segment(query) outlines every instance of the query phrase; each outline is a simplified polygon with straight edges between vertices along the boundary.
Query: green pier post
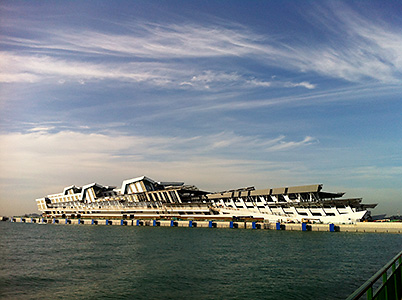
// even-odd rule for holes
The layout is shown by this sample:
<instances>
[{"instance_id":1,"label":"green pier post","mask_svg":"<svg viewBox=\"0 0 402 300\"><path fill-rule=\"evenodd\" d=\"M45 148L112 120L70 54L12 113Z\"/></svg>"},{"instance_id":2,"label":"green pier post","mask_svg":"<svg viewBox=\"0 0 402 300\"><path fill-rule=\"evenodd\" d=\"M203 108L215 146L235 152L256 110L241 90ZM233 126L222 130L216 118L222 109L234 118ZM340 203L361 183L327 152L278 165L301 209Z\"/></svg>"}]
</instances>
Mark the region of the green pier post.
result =
<instances>
[{"instance_id":1,"label":"green pier post","mask_svg":"<svg viewBox=\"0 0 402 300\"><path fill-rule=\"evenodd\" d=\"M382 274L382 280L384 287L385 298L383 299L388 299L388 288L386 284L387 282L387 272L386 272Z\"/></svg>"},{"instance_id":2,"label":"green pier post","mask_svg":"<svg viewBox=\"0 0 402 300\"><path fill-rule=\"evenodd\" d=\"M373 296L373 290L372 285L367 291L367 298L368 300L372 300Z\"/></svg>"}]
</instances>

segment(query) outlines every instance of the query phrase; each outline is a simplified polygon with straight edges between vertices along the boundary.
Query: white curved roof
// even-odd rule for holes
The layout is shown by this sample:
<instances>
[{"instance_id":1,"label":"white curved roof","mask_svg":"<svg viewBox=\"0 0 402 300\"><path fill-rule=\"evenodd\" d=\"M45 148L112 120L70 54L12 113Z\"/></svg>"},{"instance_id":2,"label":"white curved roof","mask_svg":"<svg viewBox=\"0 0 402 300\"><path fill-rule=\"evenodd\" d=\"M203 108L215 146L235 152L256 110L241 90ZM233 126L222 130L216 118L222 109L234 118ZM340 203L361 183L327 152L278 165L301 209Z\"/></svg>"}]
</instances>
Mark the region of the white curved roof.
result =
<instances>
[{"instance_id":1,"label":"white curved roof","mask_svg":"<svg viewBox=\"0 0 402 300\"><path fill-rule=\"evenodd\" d=\"M155 184L157 183L153 180L145 176L140 176L142 177L131 178L133 179L128 179L123 181L121 189L121 193L124 194L126 193L126 189L129 184L145 180L151 183Z\"/></svg>"}]
</instances>

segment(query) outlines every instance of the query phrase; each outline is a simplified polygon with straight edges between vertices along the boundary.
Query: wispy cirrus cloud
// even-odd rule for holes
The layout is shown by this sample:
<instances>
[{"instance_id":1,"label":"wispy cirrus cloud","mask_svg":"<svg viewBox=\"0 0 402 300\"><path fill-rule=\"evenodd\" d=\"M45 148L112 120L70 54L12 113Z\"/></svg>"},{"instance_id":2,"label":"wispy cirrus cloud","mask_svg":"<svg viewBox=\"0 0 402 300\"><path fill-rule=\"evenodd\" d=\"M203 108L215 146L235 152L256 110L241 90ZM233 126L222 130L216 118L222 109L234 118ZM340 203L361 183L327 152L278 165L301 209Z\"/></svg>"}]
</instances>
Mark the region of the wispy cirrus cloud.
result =
<instances>
[{"instance_id":1,"label":"wispy cirrus cloud","mask_svg":"<svg viewBox=\"0 0 402 300\"><path fill-rule=\"evenodd\" d=\"M330 77L338 78L353 82L359 82L370 80L391 84L400 82L402 68L401 33L378 22L371 22L347 7L343 7L327 9L326 18L317 12L310 15L317 21L316 26L326 26L332 34L331 40L312 43L287 36L281 38L263 35L239 25L233 24L226 26L221 24L209 25L202 25L194 23L178 24L165 24L136 21L130 24L122 24L129 33L121 34L91 30L83 31L48 29L43 38L29 39L6 36L2 37L2 44L12 46L24 47L35 55L52 56L62 54L73 64L79 64L73 59L78 55L89 55L95 57L122 57L133 60L145 59L155 63L154 68L173 59L180 70L186 66L195 67L193 58L208 59L219 57L230 57L240 59L251 59L265 66L273 66L302 73L313 72ZM308 82L291 83L282 87L301 87L312 89L315 85ZM138 76L118 69L113 76L122 79ZM181 84L190 86L202 81L202 75L196 75L197 82L182 78ZM270 82L258 79L255 81L249 80L250 85L270 87ZM91 66L86 73L88 77L97 73L100 67ZM234 75L226 71L226 77ZM223 78L215 75L215 81ZM197 66L198 72L204 71ZM27 81L35 79L26 77ZM21 74L21 80L25 79Z\"/></svg>"},{"instance_id":2,"label":"wispy cirrus cloud","mask_svg":"<svg viewBox=\"0 0 402 300\"><path fill-rule=\"evenodd\" d=\"M118 65L114 64L109 64L91 63L57 58L49 56L29 56L19 55L8 52L0 52L0 66L2 70L0 74L0 79L4 82L11 82L15 81L24 82L36 82L51 79L74 79L78 80L109 79L126 80L138 82L156 80L156 81L164 79L163 75L156 72L153 75L151 70L155 70L155 66L151 63L146 67L142 64L131 63Z\"/></svg>"},{"instance_id":3,"label":"wispy cirrus cloud","mask_svg":"<svg viewBox=\"0 0 402 300\"><path fill-rule=\"evenodd\" d=\"M219 90L231 88L276 87L303 87L309 89L314 89L315 85L308 82L294 83L287 81L282 82L278 80L274 81L263 81L252 78L246 75L241 75L235 72L212 71L212 70L200 71L196 71L192 68L186 69L181 68L177 63L165 62L156 62L102 63L93 63L64 58L63 59L45 55L26 56L20 55L10 52L0 52L0 82L6 83L15 82L23 82L34 83L52 80L62 84L68 81L74 81L82 83L93 80L113 80L143 83L172 89L176 88L190 88L200 90Z\"/></svg>"},{"instance_id":4,"label":"wispy cirrus cloud","mask_svg":"<svg viewBox=\"0 0 402 300\"><path fill-rule=\"evenodd\" d=\"M269 139L256 136L242 136L230 131L207 135L198 135L190 137L164 136L150 136L95 133L87 133L75 131L55 131L55 126L38 124L24 133L1 134L0 139L3 145L0 157L4 160L3 164L10 159L4 159L8 155L15 155L19 153L20 157L10 160L19 161L25 154L38 155L49 157L70 158L76 161L78 157L83 156L82 162L92 156L106 155L114 158L132 156L147 160L167 160L177 157L184 159L194 156L218 156L223 153L228 155L233 154L241 156L245 155L244 149L235 145L247 145L247 153L253 152L257 153L279 151L287 151L310 145L317 142L316 138L306 137L300 141L291 141L283 135Z\"/></svg>"},{"instance_id":5,"label":"wispy cirrus cloud","mask_svg":"<svg viewBox=\"0 0 402 300\"><path fill-rule=\"evenodd\" d=\"M363 16L362 12L353 10L343 3L332 4L327 7L322 7L308 14L317 27L325 27L328 33L326 42L310 47L293 48L300 53L300 58L293 61L292 56L290 63L297 65L304 71L312 71L353 82L361 82L369 79L384 83L396 84L401 82L402 68L402 31L397 27L390 26L387 20L373 19L368 16Z\"/></svg>"},{"instance_id":6,"label":"wispy cirrus cloud","mask_svg":"<svg viewBox=\"0 0 402 300\"><path fill-rule=\"evenodd\" d=\"M243 88L247 89L259 87L266 88L274 87L277 88L287 88L302 87L308 89L312 89L316 88L316 85L308 82L293 82L277 80L272 78L269 80L256 79L256 78L250 76L242 75L236 72L231 72L231 73L208 70L207 70L195 75L189 80L181 83L182 86L190 86L197 89L205 89L216 88L222 86L233 88Z\"/></svg>"},{"instance_id":7,"label":"wispy cirrus cloud","mask_svg":"<svg viewBox=\"0 0 402 300\"><path fill-rule=\"evenodd\" d=\"M17 46L22 46L38 51L46 51L50 52L67 51L85 54L93 54L130 57L138 57L154 59L185 58L225 56L243 56L251 53L268 51L267 45L260 49L256 41L264 38L239 26L235 30L217 25L213 26L207 26L189 23L189 25L152 23L140 21L131 24L123 24L122 26L129 30L130 34L116 34L91 30L82 31L49 29L45 34L46 38L41 40L25 39L27 38L4 37L1 43ZM273 53L278 51L272 48Z\"/></svg>"},{"instance_id":8,"label":"wispy cirrus cloud","mask_svg":"<svg viewBox=\"0 0 402 300\"><path fill-rule=\"evenodd\" d=\"M317 139L313 138L314 137L307 136L301 141L287 141L286 142L285 137L281 137L281 138L278 143L275 144L268 148L270 151L274 151L287 150L297 148L302 146L306 146L318 143Z\"/></svg>"}]
</instances>

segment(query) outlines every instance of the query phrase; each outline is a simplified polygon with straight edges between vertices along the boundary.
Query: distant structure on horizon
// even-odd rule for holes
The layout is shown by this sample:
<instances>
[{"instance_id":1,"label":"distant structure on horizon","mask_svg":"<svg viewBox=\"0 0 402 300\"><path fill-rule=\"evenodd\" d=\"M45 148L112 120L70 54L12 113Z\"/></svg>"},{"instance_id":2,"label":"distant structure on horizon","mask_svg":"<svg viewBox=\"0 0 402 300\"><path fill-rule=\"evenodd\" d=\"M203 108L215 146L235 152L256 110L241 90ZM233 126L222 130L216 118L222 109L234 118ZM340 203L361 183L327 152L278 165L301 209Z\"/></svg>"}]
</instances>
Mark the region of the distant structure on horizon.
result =
<instances>
[{"instance_id":1,"label":"distant structure on horizon","mask_svg":"<svg viewBox=\"0 0 402 300\"><path fill-rule=\"evenodd\" d=\"M170 219L174 218L183 219L222 220L251 218L265 220L271 222L302 222L306 221L328 223L343 223L348 224L358 222L370 218L370 212L366 209L373 208L378 204L361 204L362 198L342 198L344 193L322 192L322 184L264 189L256 190L252 187L213 193L202 191L192 185L186 185L182 182L158 182L144 176L123 181L121 188L93 183L80 187L74 185L64 188L62 193L49 195L36 200L39 210L44 216L59 218L105 218L128 219L140 218L159 219Z\"/></svg>"}]
</instances>

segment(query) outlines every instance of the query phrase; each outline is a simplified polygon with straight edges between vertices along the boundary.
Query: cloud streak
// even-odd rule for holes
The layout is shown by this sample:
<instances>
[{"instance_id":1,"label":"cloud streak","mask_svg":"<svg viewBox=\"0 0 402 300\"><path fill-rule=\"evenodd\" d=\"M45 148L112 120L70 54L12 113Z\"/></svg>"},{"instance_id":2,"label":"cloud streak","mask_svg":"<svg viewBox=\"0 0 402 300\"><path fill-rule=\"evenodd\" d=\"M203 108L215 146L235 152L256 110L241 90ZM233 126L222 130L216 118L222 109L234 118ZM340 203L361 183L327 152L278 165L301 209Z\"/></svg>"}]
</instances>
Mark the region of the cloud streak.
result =
<instances>
[{"instance_id":1,"label":"cloud streak","mask_svg":"<svg viewBox=\"0 0 402 300\"><path fill-rule=\"evenodd\" d=\"M303 87L309 89L314 89L315 85L308 82L293 83L286 81L261 81L233 72L229 73L221 71L217 72L210 70L199 72L195 75L193 69L184 69L175 63L138 62L122 63L111 63L105 64L84 62L64 59L59 59L49 56L24 56L9 52L0 52L0 65L1 69L0 78L0 82L6 83L19 82L35 83L52 81L62 84L73 81L83 84L89 81L115 80L120 81L140 83L145 83L149 85L173 89L191 89L207 91L211 89L213 91L229 89L230 88L235 89L261 87L267 88L272 87L279 87L288 88Z\"/></svg>"},{"instance_id":2,"label":"cloud streak","mask_svg":"<svg viewBox=\"0 0 402 300\"><path fill-rule=\"evenodd\" d=\"M393 84L400 83L402 70L402 33L369 21L346 7L330 11L331 18L324 19L317 14L313 17L332 30L333 41L309 46L297 40L291 41L291 36L282 39L267 37L240 26L225 27L221 25L208 26L189 23L184 26L177 24L162 24L138 21L133 24L124 24L131 32L125 35L89 30L83 31L48 29L44 38L35 40L6 36L2 38L2 45L23 47L35 54L28 60L37 75L48 72L74 75L78 73L89 78L113 78L137 81L153 78L155 74L149 70L152 65L154 70L165 66L168 61L175 60L175 64L196 66L190 59L212 59L218 57L225 57L241 59L251 59L265 66L274 66L297 72L315 72L325 76L338 78L353 82L363 82L367 80ZM73 58L82 55L97 57L118 57L129 59L133 70L139 65L134 60L143 59L149 60L155 64L150 64L147 72L128 71L124 66L128 61L120 62L111 72L109 66L80 63ZM5 81L17 80L36 81L32 74L22 72L17 74L10 74ZM283 84L283 87L302 87L311 89L316 86L308 82ZM65 63L52 56L65 54L71 58ZM268 82L254 81L255 86L271 86ZM17 56L9 64L20 62ZM199 81L203 75L191 76ZM48 65L47 69L40 71L44 64ZM191 83L191 80L181 80L182 83ZM222 80L222 74L214 79ZM234 74L225 73L228 78ZM20 59L28 59L25 55ZM174 67L167 70L172 71Z\"/></svg>"},{"instance_id":3,"label":"cloud streak","mask_svg":"<svg viewBox=\"0 0 402 300\"><path fill-rule=\"evenodd\" d=\"M118 65L102 64L89 63L63 59L59 59L49 56L27 56L17 55L13 53L3 52L0 55L0 64L2 71L0 79L4 82L22 81L23 82L36 82L53 78L62 78L82 80L107 79L125 80L137 82L157 80L161 81L165 78L160 74L152 74L151 70L155 70L156 66L150 62L144 71L145 64L138 64L134 63ZM158 66L160 71L161 65Z\"/></svg>"},{"instance_id":4,"label":"cloud streak","mask_svg":"<svg viewBox=\"0 0 402 300\"><path fill-rule=\"evenodd\" d=\"M105 163L125 163L127 159L131 161L178 161L191 159L191 157L214 157L218 159L224 152L226 156L234 155L240 157L246 157L250 155L250 151L255 153L279 151L288 151L311 145L317 140L308 136L301 141L288 141L284 135L273 139L264 139L257 137L236 135L232 132L223 132L218 134L185 138L181 137L155 136L150 137L140 136L111 135L92 133L83 133L71 131L62 131L55 133L47 132L55 128L38 126L33 128L26 133L2 134L0 140L3 146L0 153L1 162L3 173L8 178L19 177L21 172L29 172L46 169L46 166L59 165L63 168L70 163L84 167L96 166L103 169ZM237 145L247 145L247 155L244 148ZM19 165L27 165L23 168L17 167Z\"/></svg>"}]
</instances>

